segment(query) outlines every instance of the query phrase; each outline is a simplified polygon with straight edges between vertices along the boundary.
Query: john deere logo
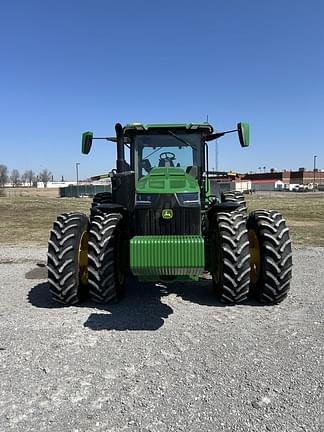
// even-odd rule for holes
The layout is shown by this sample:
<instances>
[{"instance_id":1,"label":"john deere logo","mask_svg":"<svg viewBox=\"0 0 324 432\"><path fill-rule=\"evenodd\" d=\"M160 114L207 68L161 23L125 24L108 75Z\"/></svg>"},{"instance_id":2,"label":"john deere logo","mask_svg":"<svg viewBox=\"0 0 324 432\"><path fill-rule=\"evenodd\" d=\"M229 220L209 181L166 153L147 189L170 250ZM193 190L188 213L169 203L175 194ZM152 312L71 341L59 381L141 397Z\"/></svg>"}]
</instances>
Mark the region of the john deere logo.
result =
<instances>
[{"instance_id":1,"label":"john deere logo","mask_svg":"<svg viewBox=\"0 0 324 432\"><path fill-rule=\"evenodd\" d=\"M172 219L173 215L173 210L171 209L164 209L162 212L162 218L165 219Z\"/></svg>"}]
</instances>

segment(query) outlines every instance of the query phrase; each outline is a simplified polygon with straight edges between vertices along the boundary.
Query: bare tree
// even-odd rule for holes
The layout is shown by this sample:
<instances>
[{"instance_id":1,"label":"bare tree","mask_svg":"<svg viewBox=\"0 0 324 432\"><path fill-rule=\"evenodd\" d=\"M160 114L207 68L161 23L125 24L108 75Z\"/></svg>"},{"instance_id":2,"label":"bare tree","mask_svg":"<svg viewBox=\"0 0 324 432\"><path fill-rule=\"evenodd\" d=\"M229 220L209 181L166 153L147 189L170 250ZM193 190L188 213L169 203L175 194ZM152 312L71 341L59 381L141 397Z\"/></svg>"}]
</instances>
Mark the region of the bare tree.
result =
<instances>
[{"instance_id":1,"label":"bare tree","mask_svg":"<svg viewBox=\"0 0 324 432\"><path fill-rule=\"evenodd\" d=\"M33 170L29 170L27 171L28 175L28 179L30 186L33 186L34 182L35 184L36 177L35 172L34 174Z\"/></svg>"},{"instance_id":2,"label":"bare tree","mask_svg":"<svg viewBox=\"0 0 324 432\"><path fill-rule=\"evenodd\" d=\"M6 165L0 164L0 186L3 187L7 183L8 179L8 169Z\"/></svg>"},{"instance_id":3,"label":"bare tree","mask_svg":"<svg viewBox=\"0 0 324 432\"><path fill-rule=\"evenodd\" d=\"M50 171L49 170L45 168L42 172L39 173L39 180L44 183L44 187L47 187L47 184L50 180L52 175Z\"/></svg>"},{"instance_id":4,"label":"bare tree","mask_svg":"<svg viewBox=\"0 0 324 432\"><path fill-rule=\"evenodd\" d=\"M30 187L33 186L33 185L35 181L35 173L31 170L26 170L23 175L22 178L22 180L27 181Z\"/></svg>"},{"instance_id":5,"label":"bare tree","mask_svg":"<svg viewBox=\"0 0 324 432\"><path fill-rule=\"evenodd\" d=\"M25 186L27 181L27 172L25 171L21 176L21 181L23 184L23 186Z\"/></svg>"},{"instance_id":6,"label":"bare tree","mask_svg":"<svg viewBox=\"0 0 324 432\"><path fill-rule=\"evenodd\" d=\"M13 169L10 176L11 184L12 182L13 187L17 187L19 185L20 181L20 175L18 170L17 169Z\"/></svg>"}]
</instances>

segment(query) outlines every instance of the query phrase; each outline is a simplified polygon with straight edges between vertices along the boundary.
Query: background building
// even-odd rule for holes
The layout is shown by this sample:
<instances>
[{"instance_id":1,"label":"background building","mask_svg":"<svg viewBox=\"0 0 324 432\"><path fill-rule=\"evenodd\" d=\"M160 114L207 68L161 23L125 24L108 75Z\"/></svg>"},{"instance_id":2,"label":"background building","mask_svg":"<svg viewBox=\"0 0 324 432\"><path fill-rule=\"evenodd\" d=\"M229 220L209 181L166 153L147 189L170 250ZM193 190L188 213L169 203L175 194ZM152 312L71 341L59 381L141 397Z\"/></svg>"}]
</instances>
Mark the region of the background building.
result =
<instances>
[{"instance_id":1,"label":"background building","mask_svg":"<svg viewBox=\"0 0 324 432\"><path fill-rule=\"evenodd\" d=\"M324 171L318 170L305 170L305 168L301 168L296 171L287 171L289 170L280 171L270 170L270 172L248 174L242 175L242 180L251 180L251 188L256 191L293 190L313 190L315 183L315 188L321 190L324 185Z\"/></svg>"}]
</instances>

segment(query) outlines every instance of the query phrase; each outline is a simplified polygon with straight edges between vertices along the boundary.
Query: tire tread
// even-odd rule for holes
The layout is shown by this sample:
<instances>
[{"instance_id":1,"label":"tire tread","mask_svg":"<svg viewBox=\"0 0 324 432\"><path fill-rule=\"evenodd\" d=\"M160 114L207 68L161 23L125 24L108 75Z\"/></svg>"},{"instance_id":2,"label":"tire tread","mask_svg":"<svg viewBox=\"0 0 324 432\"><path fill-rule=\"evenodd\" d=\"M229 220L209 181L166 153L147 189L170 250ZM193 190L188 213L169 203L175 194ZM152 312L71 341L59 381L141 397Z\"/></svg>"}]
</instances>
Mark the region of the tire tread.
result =
<instances>
[{"instance_id":1,"label":"tire tread","mask_svg":"<svg viewBox=\"0 0 324 432\"><path fill-rule=\"evenodd\" d=\"M47 264L48 274L49 289L54 300L65 305L70 305L78 303L82 299L83 295L80 285L79 278L79 270L77 260L77 249L79 246L79 238L84 231L88 228L88 217L82 213L74 213L65 213L58 216L56 221L53 223L53 227L50 231L50 236L48 242Z\"/></svg>"},{"instance_id":2,"label":"tire tread","mask_svg":"<svg viewBox=\"0 0 324 432\"><path fill-rule=\"evenodd\" d=\"M256 210L250 214L247 223L248 229L253 229L256 233L259 241L261 258L260 279L256 284L251 284L251 291L261 303L272 304L276 304L282 301L287 295L290 288L290 282L292 275L292 256L291 241L289 237L289 229L286 224L285 220L279 212L275 210Z\"/></svg>"}]
</instances>

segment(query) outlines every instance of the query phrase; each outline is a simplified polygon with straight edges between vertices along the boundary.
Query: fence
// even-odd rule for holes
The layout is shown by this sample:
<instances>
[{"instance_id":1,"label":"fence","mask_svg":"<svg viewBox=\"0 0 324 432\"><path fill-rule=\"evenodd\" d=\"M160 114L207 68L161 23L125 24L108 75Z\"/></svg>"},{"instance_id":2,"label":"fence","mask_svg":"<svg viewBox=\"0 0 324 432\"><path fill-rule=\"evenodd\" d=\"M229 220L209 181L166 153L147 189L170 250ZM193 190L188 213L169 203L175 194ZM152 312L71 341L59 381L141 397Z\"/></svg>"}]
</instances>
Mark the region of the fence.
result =
<instances>
[{"instance_id":1,"label":"fence","mask_svg":"<svg viewBox=\"0 0 324 432\"><path fill-rule=\"evenodd\" d=\"M60 197L85 197L83 196L93 197L95 194L103 192L110 192L111 190L111 186L109 185L70 185L68 186L59 188L59 193Z\"/></svg>"}]
</instances>

